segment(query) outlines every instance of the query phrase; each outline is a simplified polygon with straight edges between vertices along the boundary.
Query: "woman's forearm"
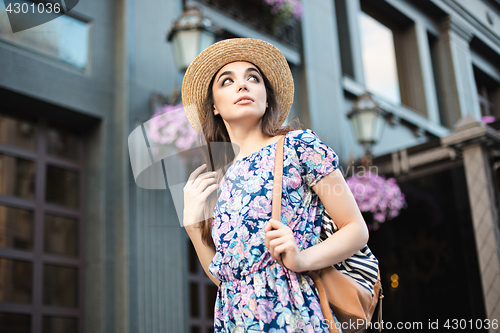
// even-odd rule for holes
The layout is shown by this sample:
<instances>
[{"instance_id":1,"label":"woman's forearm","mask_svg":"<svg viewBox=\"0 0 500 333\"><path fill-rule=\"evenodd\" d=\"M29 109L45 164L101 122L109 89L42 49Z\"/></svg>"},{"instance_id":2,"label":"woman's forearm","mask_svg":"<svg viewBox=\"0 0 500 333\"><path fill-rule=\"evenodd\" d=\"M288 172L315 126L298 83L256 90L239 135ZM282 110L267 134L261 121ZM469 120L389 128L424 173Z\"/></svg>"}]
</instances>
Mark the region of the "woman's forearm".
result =
<instances>
[{"instance_id":1,"label":"woman's forearm","mask_svg":"<svg viewBox=\"0 0 500 333\"><path fill-rule=\"evenodd\" d=\"M201 229L196 227L192 225L189 225L185 227L188 234L194 247L200 262L207 276L219 287L220 281L211 275L208 269L209 265L216 253L215 249L211 247L204 244L202 240L202 236Z\"/></svg>"},{"instance_id":2,"label":"woman's forearm","mask_svg":"<svg viewBox=\"0 0 500 333\"><path fill-rule=\"evenodd\" d=\"M302 260L304 268L301 271L317 270L340 262L350 257L364 246L367 242L367 238L366 227L360 225L356 223L349 223L322 242L301 251Z\"/></svg>"}]
</instances>

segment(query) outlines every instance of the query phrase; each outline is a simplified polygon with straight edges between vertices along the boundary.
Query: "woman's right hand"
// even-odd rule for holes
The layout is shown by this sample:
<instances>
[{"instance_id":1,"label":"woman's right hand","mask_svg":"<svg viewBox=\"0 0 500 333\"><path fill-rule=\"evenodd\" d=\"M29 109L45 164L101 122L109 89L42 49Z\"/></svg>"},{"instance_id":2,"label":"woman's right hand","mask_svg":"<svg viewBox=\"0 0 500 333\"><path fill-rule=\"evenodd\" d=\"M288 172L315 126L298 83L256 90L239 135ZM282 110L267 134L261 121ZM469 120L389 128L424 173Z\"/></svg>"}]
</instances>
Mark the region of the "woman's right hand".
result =
<instances>
[{"instance_id":1,"label":"woman's right hand","mask_svg":"<svg viewBox=\"0 0 500 333\"><path fill-rule=\"evenodd\" d=\"M205 219L204 214L204 209L205 203L208 197L218 186L218 184L209 185L216 181L215 176L217 172L207 172L200 175L201 171L206 168L206 164L203 164L192 172L183 190L184 194L184 217L183 219L184 227L191 226L196 223L202 222Z\"/></svg>"}]
</instances>

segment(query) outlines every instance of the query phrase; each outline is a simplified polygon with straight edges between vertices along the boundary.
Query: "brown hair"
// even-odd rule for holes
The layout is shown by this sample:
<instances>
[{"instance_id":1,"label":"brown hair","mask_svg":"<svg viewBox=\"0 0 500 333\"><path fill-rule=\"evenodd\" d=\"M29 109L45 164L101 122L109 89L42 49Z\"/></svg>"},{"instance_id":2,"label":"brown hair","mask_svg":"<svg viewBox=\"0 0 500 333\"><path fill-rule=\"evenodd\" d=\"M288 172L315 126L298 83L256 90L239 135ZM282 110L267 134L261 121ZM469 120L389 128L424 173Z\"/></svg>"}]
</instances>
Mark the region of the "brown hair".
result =
<instances>
[{"instance_id":1,"label":"brown hair","mask_svg":"<svg viewBox=\"0 0 500 333\"><path fill-rule=\"evenodd\" d=\"M203 107L202 112L207 115L202 125L202 132L208 147L208 154L204 153L203 156L207 164L212 166L217 173L215 178L218 185L219 184L230 165L234 161L235 155L231 145L224 145L223 149L212 150L209 143L222 142L231 143L230 138L225 125L221 116L213 114L213 106L214 102L212 90L215 76L211 80L205 100L203 102ZM285 127L279 128L278 119L281 111L276 99L275 92L269 81L260 68L256 66L263 78L266 91L268 106L262 118L262 133L266 136L273 137L279 135L283 135L294 130L302 129L299 118L295 117ZM211 234L212 230L212 216L217 200L217 190L215 190L207 198L204 209L205 219L201 224L203 242L208 246L214 247L213 239Z\"/></svg>"}]
</instances>

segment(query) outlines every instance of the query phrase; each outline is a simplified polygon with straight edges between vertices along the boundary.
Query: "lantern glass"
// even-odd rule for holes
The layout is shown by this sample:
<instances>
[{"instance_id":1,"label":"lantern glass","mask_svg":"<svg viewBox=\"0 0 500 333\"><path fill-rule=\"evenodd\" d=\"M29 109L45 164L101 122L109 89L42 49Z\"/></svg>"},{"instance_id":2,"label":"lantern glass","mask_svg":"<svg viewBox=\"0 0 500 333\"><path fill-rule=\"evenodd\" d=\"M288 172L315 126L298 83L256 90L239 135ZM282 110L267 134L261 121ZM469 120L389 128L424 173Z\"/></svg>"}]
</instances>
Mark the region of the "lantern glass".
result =
<instances>
[{"instance_id":1,"label":"lantern glass","mask_svg":"<svg viewBox=\"0 0 500 333\"><path fill-rule=\"evenodd\" d=\"M360 134L361 142L372 142L373 140L373 123L374 125L376 115L371 112L361 112L358 117L360 125Z\"/></svg>"},{"instance_id":2,"label":"lantern glass","mask_svg":"<svg viewBox=\"0 0 500 333\"><path fill-rule=\"evenodd\" d=\"M353 129L355 136L358 141L359 142L361 135L360 127L359 124L359 120L357 116L357 115L350 118Z\"/></svg>"},{"instance_id":3,"label":"lantern glass","mask_svg":"<svg viewBox=\"0 0 500 333\"><path fill-rule=\"evenodd\" d=\"M174 60L177 67L177 68L181 68L182 66L183 60L182 62L183 57L180 38L176 32L171 41L172 43L172 48L174 55Z\"/></svg>"},{"instance_id":4,"label":"lantern glass","mask_svg":"<svg viewBox=\"0 0 500 333\"><path fill-rule=\"evenodd\" d=\"M215 42L215 35L203 29L187 29L177 31L174 36L172 42L173 42L174 56L176 64L180 69L184 71L196 57L205 49Z\"/></svg>"},{"instance_id":5,"label":"lantern glass","mask_svg":"<svg viewBox=\"0 0 500 333\"><path fill-rule=\"evenodd\" d=\"M200 53L213 44L214 44L216 39L214 34L206 30L201 30L199 41L199 47L197 55L190 60L192 61Z\"/></svg>"},{"instance_id":6,"label":"lantern glass","mask_svg":"<svg viewBox=\"0 0 500 333\"><path fill-rule=\"evenodd\" d=\"M380 113L375 110L362 110L364 111L359 111L351 117L351 122L353 127L354 133L359 143L375 143L379 141L381 137L383 130L385 121L384 117Z\"/></svg>"},{"instance_id":7,"label":"lantern glass","mask_svg":"<svg viewBox=\"0 0 500 333\"><path fill-rule=\"evenodd\" d=\"M375 143L380 141L379 140L381 139L383 132L385 122L386 122L384 117L381 114L377 113L377 115L375 119L375 123L373 127L374 128L373 137Z\"/></svg>"},{"instance_id":8,"label":"lantern glass","mask_svg":"<svg viewBox=\"0 0 500 333\"><path fill-rule=\"evenodd\" d=\"M188 30L178 30L174 38L174 53L179 57L176 60L178 67L183 70L187 68L191 62L198 54L199 39L200 31L196 29L192 29Z\"/></svg>"}]
</instances>

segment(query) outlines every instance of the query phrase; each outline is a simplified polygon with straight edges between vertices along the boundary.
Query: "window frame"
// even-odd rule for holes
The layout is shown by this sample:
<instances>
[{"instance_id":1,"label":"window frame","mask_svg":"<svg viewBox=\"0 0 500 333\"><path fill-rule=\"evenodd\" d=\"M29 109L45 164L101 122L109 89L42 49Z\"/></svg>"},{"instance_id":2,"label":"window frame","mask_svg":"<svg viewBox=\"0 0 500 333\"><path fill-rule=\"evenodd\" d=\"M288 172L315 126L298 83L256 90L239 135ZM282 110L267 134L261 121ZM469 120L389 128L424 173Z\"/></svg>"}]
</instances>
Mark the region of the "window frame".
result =
<instances>
[{"instance_id":1,"label":"window frame","mask_svg":"<svg viewBox=\"0 0 500 333\"><path fill-rule=\"evenodd\" d=\"M33 264L32 289L32 300L30 304L23 304L0 302L0 312L15 314L26 314L31 316L31 333L41 333L43 328L43 316L64 317L70 317L77 320L77 333L83 333L83 315L84 295L83 291L84 243L84 179L85 175L84 164L84 143L82 135L78 135L79 161L75 162L63 158L47 155L47 134L50 121L44 117L37 117L34 122L36 127L36 151L31 151L0 143L0 153L4 153L10 156L19 157L35 162L35 199L31 200L0 194L0 205L30 210L34 212L33 229L33 251L27 251L0 247L0 257L7 259L29 261ZM75 308L67 308L43 304L43 277L45 264L52 264L64 267L77 268L76 290L77 294L77 304ZM51 214L63 217L78 219L78 257L69 257L44 253L45 214ZM74 209L45 202L46 180L46 171L48 165L60 167L79 172L78 208ZM21 120L25 117L15 116L8 112L2 112L3 115ZM60 128L58 124L53 127Z\"/></svg>"},{"instance_id":2,"label":"window frame","mask_svg":"<svg viewBox=\"0 0 500 333\"><path fill-rule=\"evenodd\" d=\"M188 276L187 283L189 310L188 312L189 324L188 324L190 332L209 333L214 332L214 313L215 303L213 304L212 317L211 319L207 309L209 300L206 290L207 287L212 287L218 289L206 274L200 263L193 245L187 233L185 233L185 240L187 248L188 269L187 272ZM197 298L198 308L198 317L192 317L192 308L194 305L191 301L197 297L192 297L190 285L193 283L197 285L198 294ZM193 267L195 271L190 271ZM194 330L198 328L198 332Z\"/></svg>"},{"instance_id":3,"label":"window frame","mask_svg":"<svg viewBox=\"0 0 500 333\"><path fill-rule=\"evenodd\" d=\"M474 80L477 90L477 95L482 116L488 116L488 115L495 116L495 118L500 119L500 66L496 65L491 59L483 55L481 51L471 47L471 57L474 76ZM488 92L488 85L495 85L493 96L488 96L488 100L484 96L484 92ZM486 115L482 114L483 104L488 109L491 107L490 113ZM480 81L484 84L478 87L478 81ZM481 75L481 79L477 77L478 71ZM490 100L494 98L494 101ZM480 91L483 92L481 95ZM483 81L488 81L487 83Z\"/></svg>"},{"instance_id":4,"label":"window frame","mask_svg":"<svg viewBox=\"0 0 500 333\"><path fill-rule=\"evenodd\" d=\"M351 58L349 62L342 61L344 83L354 81L366 93L363 65L361 61L361 33L357 16L360 10L391 30L393 34L401 102L397 104L391 101L387 100L391 107L395 108L404 113L411 110L409 117L420 116L427 119L428 126L446 127L440 120L441 105L439 103L431 55L428 38L429 35L440 36L439 16L445 15L443 11L431 12L436 7L432 6L431 11L420 2L391 0L381 1L374 4L368 0L339 0L337 19L337 26L343 25L343 31L349 31L345 36L339 35L339 42L344 46L341 51L342 59ZM349 86L344 85L344 92L352 94ZM409 81L411 76L419 80ZM349 44L344 40L348 34Z\"/></svg>"},{"instance_id":5,"label":"window frame","mask_svg":"<svg viewBox=\"0 0 500 333\"><path fill-rule=\"evenodd\" d=\"M0 46L3 44L16 48L44 58L71 69L78 73L84 74L90 74L92 64L92 60L91 56L92 52L93 34L94 27L92 19L79 13L78 13L73 9L69 12L64 13L60 16L65 16L71 19L81 22L87 26L87 45L85 57L85 64L83 68L79 67L75 64L60 57L48 53L40 49L5 38L0 37ZM36 1L30 0L24 0L27 1L37 3Z\"/></svg>"}]
</instances>

